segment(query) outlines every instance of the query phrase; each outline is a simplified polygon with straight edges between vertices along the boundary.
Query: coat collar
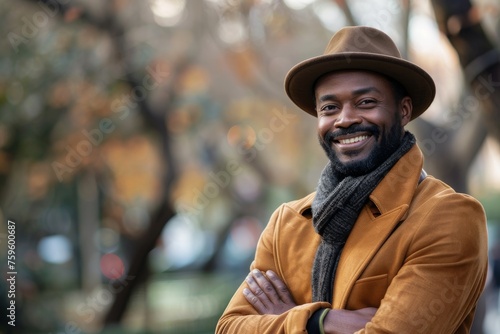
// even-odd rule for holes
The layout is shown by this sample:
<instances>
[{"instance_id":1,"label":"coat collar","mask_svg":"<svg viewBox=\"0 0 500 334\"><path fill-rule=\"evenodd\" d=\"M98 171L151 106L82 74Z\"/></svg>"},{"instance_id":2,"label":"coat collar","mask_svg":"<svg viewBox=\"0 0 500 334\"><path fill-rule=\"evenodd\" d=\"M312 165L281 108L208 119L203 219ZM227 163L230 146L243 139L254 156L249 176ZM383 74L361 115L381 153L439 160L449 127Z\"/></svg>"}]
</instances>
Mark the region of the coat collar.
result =
<instances>
[{"instance_id":1,"label":"coat collar","mask_svg":"<svg viewBox=\"0 0 500 334\"><path fill-rule=\"evenodd\" d=\"M375 205L381 214L391 211L391 210L404 204L409 204L413 195L414 190L418 185L420 175L423 165L423 155L416 143L395 165L382 180L369 197L370 201ZM316 193L314 192L302 199L292 202L297 209L298 212L307 218L311 217L311 206Z\"/></svg>"},{"instance_id":2,"label":"coat collar","mask_svg":"<svg viewBox=\"0 0 500 334\"><path fill-rule=\"evenodd\" d=\"M381 214L386 213L402 205L410 203L416 188L418 184L423 165L423 155L416 143L394 166L382 180L369 197L369 198L377 207Z\"/></svg>"}]
</instances>

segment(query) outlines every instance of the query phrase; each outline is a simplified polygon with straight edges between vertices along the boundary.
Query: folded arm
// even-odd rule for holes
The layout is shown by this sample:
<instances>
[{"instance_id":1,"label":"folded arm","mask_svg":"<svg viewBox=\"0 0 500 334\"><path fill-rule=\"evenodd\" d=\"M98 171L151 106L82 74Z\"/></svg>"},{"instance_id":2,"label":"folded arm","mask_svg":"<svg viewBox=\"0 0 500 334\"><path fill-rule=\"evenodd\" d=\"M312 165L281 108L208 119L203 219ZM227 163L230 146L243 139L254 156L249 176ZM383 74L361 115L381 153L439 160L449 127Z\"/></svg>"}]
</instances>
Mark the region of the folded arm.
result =
<instances>
[{"instance_id":1,"label":"folded arm","mask_svg":"<svg viewBox=\"0 0 500 334\"><path fill-rule=\"evenodd\" d=\"M268 297L264 293L266 287L257 289L255 284L249 285L245 280L240 286L233 296L218 323L216 329L216 334L230 334L234 333L243 334L252 334L256 333L265 334L305 333L308 320L319 309L332 307L330 303L321 302L309 303L310 285L305 279L291 285L286 282L291 277L281 277L281 281L286 284L290 297L279 298L283 303L272 305L268 304L268 300L279 301L277 297ZM280 222L289 221L289 217L282 213L286 207L282 206L275 211L260 238L257 246L255 258L250 267L252 273L254 269L267 270L282 274L279 268L279 255L276 250L276 245L280 242L275 239ZM251 278L257 283L256 278ZM262 302L258 297L263 297ZM310 269L304 268L304 272ZM263 273L261 278L266 277ZM269 284L273 285L272 280Z\"/></svg>"},{"instance_id":2,"label":"folded arm","mask_svg":"<svg viewBox=\"0 0 500 334\"><path fill-rule=\"evenodd\" d=\"M284 313L296 306L296 305L286 285L273 271L269 270L263 273L259 270L255 269L247 276L246 280L248 287L243 289L243 293L248 302L262 315L269 314L279 315ZM377 309L375 308L365 308L355 311L332 309L328 308L315 311L321 314L326 310L326 315L322 317L312 317L306 326L309 334L314 334L310 328L318 328L322 327L325 334L351 334L365 327L366 323L370 321ZM319 322L317 326L310 324L311 320Z\"/></svg>"}]
</instances>

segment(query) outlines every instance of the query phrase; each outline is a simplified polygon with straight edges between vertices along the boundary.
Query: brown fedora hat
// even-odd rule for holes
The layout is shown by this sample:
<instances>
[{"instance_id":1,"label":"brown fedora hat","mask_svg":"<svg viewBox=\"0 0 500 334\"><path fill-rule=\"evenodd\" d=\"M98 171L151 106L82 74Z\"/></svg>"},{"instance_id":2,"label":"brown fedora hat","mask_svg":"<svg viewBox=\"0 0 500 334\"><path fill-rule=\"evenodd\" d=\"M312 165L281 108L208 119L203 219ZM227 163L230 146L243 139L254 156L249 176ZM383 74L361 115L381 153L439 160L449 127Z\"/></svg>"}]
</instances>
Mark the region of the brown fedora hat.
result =
<instances>
[{"instance_id":1,"label":"brown fedora hat","mask_svg":"<svg viewBox=\"0 0 500 334\"><path fill-rule=\"evenodd\" d=\"M416 65L402 58L398 49L390 37L381 31L370 27L359 26L343 27L330 40L323 55L311 58L301 62L292 68L285 77L285 90L290 99L301 109L316 117L314 86L318 78L327 73L340 70L364 70L379 73L395 80L404 86L408 94L412 98L413 108L411 120L415 119L425 111L433 101L435 94L435 85L429 74Z\"/></svg>"}]
</instances>

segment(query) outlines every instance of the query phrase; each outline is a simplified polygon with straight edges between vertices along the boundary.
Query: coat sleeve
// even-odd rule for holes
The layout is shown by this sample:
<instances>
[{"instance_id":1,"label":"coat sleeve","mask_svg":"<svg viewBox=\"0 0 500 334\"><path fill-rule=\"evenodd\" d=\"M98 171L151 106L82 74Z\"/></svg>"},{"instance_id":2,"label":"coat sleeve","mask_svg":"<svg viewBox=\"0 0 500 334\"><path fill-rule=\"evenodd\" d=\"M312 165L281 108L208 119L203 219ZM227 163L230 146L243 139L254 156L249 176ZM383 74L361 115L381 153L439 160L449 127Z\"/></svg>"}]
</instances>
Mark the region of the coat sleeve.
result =
<instances>
[{"instance_id":1,"label":"coat sleeve","mask_svg":"<svg viewBox=\"0 0 500 334\"><path fill-rule=\"evenodd\" d=\"M280 315L259 315L257 311L247 301L243 295L242 290L247 286L244 281L233 296L223 314L219 320L216 329L216 334L253 334L257 333L262 334L288 334L307 333L306 326L308 320L314 312L321 308L327 308L332 306L328 303L310 303L299 305L288 311ZM276 264L279 260L275 258L275 234L279 233L279 229L281 216L284 206L282 206L274 212L267 226L261 235L257 246L255 258L250 267L250 271L256 268L263 271L272 270L279 273Z\"/></svg>"},{"instance_id":2,"label":"coat sleeve","mask_svg":"<svg viewBox=\"0 0 500 334\"><path fill-rule=\"evenodd\" d=\"M432 198L433 203L429 210L419 213L418 226L408 246L404 263L390 284L377 312L365 328L356 333L424 333L428 334L455 333L467 333L471 325L477 301L483 289L487 270L487 240L486 219L482 206L474 199L464 194L448 193Z\"/></svg>"}]
</instances>

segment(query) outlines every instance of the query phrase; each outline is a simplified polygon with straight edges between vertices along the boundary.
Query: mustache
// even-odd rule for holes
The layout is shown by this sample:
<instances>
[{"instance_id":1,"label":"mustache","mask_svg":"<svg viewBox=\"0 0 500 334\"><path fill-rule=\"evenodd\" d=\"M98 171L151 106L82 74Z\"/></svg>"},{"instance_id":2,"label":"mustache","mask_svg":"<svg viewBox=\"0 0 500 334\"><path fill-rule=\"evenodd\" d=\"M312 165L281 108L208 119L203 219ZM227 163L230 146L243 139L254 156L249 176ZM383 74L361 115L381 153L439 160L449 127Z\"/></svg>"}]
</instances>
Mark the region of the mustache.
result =
<instances>
[{"instance_id":1,"label":"mustache","mask_svg":"<svg viewBox=\"0 0 500 334\"><path fill-rule=\"evenodd\" d=\"M353 125L348 128L335 130L336 131L328 131L324 136L324 141L327 143L331 143L336 140L337 140L338 137L353 134L359 132L366 132L370 133L376 137L377 139L380 133L380 132L378 127L374 125Z\"/></svg>"}]
</instances>

